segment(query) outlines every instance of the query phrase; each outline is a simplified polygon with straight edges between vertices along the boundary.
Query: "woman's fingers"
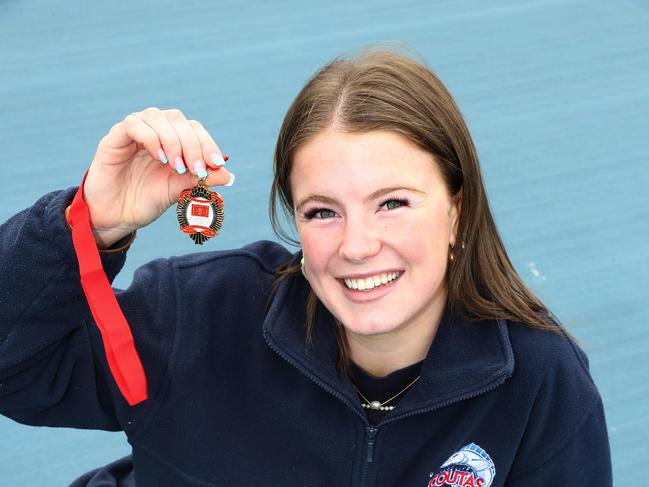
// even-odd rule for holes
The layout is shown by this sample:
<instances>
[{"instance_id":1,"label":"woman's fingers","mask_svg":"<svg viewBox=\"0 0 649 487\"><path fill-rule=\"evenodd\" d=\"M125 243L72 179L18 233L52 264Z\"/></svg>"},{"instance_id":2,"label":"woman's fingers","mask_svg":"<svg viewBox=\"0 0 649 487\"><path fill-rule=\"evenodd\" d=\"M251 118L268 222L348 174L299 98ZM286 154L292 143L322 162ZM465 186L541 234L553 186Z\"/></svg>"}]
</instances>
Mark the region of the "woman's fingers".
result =
<instances>
[{"instance_id":1,"label":"woman's fingers","mask_svg":"<svg viewBox=\"0 0 649 487\"><path fill-rule=\"evenodd\" d=\"M199 178L206 177L206 184L211 186L222 185L231 185L234 181L234 175L222 168L227 159L206 129L197 120L188 120L182 112L176 109L162 110L155 107L151 107L142 111L131 114L112 128L108 136L112 138L110 145L115 148L126 148L134 141L145 147L152 157L168 164L171 171L182 175L188 171Z\"/></svg>"},{"instance_id":2,"label":"woman's fingers","mask_svg":"<svg viewBox=\"0 0 649 487\"><path fill-rule=\"evenodd\" d=\"M130 114L121 122L113 126L106 138L106 142L112 147L116 149L122 149L127 147L134 141L142 145L150 153L153 158L158 158L161 143L157 132L146 123L136 114Z\"/></svg>"},{"instance_id":3,"label":"woman's fingers","mask_svg":"<svg viewBox=\"0 0 649 487\"><path fill-rule=\"evenodd\" d=\"M208 169L208 175L204 182L208 186L231 186L234 182L235 178L234 174L229 172L226 168L221 168L220 170L214 170Z\"/></svg>"},{"instance_id":4,"label":"woman's fingers","mask_svg":"<svg viewBox=\"0 0 649 487\"><path fill-rule=\"evenodd\" d=\"M207 162L207 164L213 168L217 169L224 165L227 158L227 155L225 159L222 152L214 140L201 123L195 120L189 120L189 123L200 142L202 148L203 160Z\"/></svg>"},{"instance_id":5,"label":"woman's fingers","mask_svg":"<svg viewBox=\"0 0 649 487\"><path fill-rule=\"evenodd\" d=\"M157 155L159 160L166 164L171 161L170 167L175 171L175 162L178 157L182 157L182 144L176 132L169 121L160 109L154 107L150 107L136 114L157 133L162 147Z\"/></svg>"},{"instance_id":6,"label":"woman's fingers","mask_svg":"<svg viewBox=\"0 0 649 487\"><path fill-rule=\"evenodd\" d=\"M163 110L163 112L181 142L182 148L182 156L177 156L173 161L179 173L183 173L183 166L187 168L193 174L199 177L203 177L207 176L206 165L203 159L201 146L197 136L183 113L179 109Z\"/></svg>"},{"instance_id":7,"label":"woman's fingers","mask_svg":"<svg viewBox=\"0 0 649 487\"><path fill-rule=\"evenodd\" d=\"M200 122L193 120L189 120L189 124L193 129L201 144L203 153L203 159L208 162L208 171L209 175L205 182L209 186L223 185L230 186L234 183L235 175L224 168L223 167L229 157L224 156L214 140Z\"/></svg>"}]
</instances>

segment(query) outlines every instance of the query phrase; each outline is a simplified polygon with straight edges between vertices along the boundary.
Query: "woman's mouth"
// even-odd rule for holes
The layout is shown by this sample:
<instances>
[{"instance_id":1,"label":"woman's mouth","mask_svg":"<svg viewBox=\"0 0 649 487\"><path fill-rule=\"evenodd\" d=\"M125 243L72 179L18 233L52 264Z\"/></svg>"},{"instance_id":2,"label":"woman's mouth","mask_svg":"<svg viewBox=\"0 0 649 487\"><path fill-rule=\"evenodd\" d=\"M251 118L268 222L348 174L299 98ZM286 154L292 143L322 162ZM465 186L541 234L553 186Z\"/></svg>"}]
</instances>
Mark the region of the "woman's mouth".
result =
<instances>
[{"instance_id":1,"label":"woman's mouth","mask_svg":"<svg viewBox=\"0 0 649 487\"><path fill-rule=\"evenodd\" d=\"M401 271L393 271L395 272L381 273L362 278L344 278L343 280L346 287L353 290L360 291L368 291L373 289L390 285L394 281L399 278L402 273Z\"/></svg>"}]
</instances>

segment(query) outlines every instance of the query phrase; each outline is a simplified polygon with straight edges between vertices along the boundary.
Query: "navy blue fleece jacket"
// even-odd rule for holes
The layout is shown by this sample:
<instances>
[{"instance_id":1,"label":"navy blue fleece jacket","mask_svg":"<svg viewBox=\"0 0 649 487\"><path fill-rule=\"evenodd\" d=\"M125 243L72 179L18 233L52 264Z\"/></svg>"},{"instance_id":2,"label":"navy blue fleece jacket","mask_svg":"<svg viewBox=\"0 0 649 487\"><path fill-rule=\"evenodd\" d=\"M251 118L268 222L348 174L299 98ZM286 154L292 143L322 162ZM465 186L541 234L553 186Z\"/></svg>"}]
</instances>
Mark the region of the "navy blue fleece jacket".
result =
<instances>
[{"instance_id":1,"label":"navy blue fleece jacket","mask_svg":"<svg viewBox=\"0 0 649 487\"><path fill-rule=\"evenodd\" d=\"M337 371L337 345L327 313L316 316L313 348L305 346L305 303L309 284L300 276L284 281L271 298L275 267L297 257L273 242L258 242L239 250L203 253L154 261L137 271L130 288L115 293L131 327L148 378L149 400L130 408L122 398L108 370L99 333L92 320L79 283L77 263L63 212L75 189L45 195L31 208L3 223L0 234L0 413L24 424L124 430L132 447L137 487L182 486L350 486L417 487L450 485L462 487L611 485L609 449L601 400L591 379L584 353L562 334L544 332L507 322L467 323L447 311L422 367L420 380L378 425L370 425L349 379ZM125 253L103 255L107 275L113 279L125 261Z\"/></svg>"}]
</instances>

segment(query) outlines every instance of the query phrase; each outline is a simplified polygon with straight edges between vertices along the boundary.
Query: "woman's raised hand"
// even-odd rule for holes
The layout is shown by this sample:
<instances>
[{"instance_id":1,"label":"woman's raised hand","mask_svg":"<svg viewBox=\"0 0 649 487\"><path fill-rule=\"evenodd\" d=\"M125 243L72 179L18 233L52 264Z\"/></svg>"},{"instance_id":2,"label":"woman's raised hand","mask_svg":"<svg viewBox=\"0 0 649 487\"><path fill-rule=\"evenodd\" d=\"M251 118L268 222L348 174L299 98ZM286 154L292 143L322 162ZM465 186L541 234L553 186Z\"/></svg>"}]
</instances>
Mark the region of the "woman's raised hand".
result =
<instances>
[{"instance_id":1,"label":"woman's raised hand","mask_svg":"<svg viewBox=\"0 0 649 487\"><path fill-rule=\"evenodd\" d=\"M147 225L156 219L177 200L182 190L196 185L198 179L209 173L205 181L207 186L232 184L234 177L224 167L223 155L213 139L199 122L187 119L181 111L176 109L162 110L155 108L148 108L140 112L133 113L112 127L107 135L100 141L84 185L84 198L90 210L90 223L99 248L106 248L135 230Z\"/></svg>"}]
</instances>

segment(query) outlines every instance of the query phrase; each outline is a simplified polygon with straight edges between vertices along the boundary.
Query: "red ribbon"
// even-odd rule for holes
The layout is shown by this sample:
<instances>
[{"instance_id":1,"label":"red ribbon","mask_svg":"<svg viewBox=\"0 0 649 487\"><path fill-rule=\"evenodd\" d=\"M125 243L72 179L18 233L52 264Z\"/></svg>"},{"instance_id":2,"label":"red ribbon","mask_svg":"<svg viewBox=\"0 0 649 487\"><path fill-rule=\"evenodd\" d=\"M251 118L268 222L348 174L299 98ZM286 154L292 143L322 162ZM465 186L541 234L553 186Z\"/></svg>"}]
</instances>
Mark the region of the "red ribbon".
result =
<instances>
[{"instance_id":1,"label":"red ribbon","mask_svg":"<svg viewBox=\"0 0 649 487\"><path fill-rule=\"evenodd\" d=\"M101 333L108 365L120 391L129 405L133 406L147 399L147 386L145 373L136 349L130 327L120 308L104 270L90 225L89 209L83 197L83 188L88 173L87 171L69 209L69 223L72 229L72 238L79 265L81 284L93 317Z\"/></svg>"}]
</instances>

